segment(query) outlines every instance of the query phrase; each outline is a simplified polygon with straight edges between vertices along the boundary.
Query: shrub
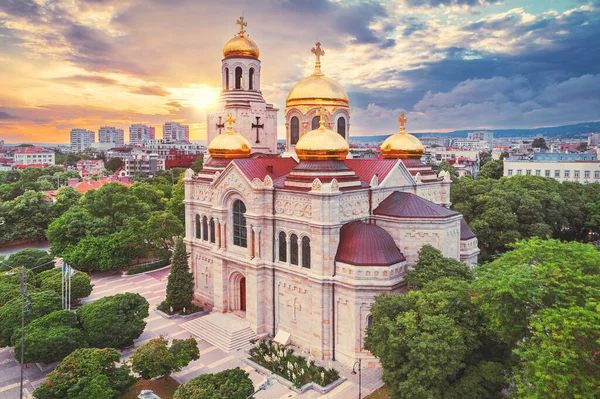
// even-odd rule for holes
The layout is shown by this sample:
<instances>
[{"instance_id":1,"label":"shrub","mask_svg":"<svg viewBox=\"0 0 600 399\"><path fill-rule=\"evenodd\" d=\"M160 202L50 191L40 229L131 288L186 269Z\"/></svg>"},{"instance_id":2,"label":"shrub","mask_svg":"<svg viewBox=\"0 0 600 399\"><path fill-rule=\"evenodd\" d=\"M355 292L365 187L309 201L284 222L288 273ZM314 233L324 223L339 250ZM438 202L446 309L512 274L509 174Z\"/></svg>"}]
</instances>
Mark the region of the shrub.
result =
<instances>
[{"instance_id":1,"label":"shrub","mask_svg":"<svg viewBox=\"0 0 600 399\"><path fill-rule=\"evenodd\" d=\"M168 259L164 259L153 263L134 266L128 269L126 274L129 275L133 275L150 271L158 269L168 265L169 264L169 260Z\"/></svg>"},{"instance_id":2,"label":"shrub","mask_svg":"<svg viewBox=\"0 0 600 399\"><path fill-rule=\"evenodd\" d=\"M92 287L91 280L88 274L80 271L71 276L71 300L73 301L87 297L92 293ZM56 269L49 270L39 274L39 278L41 282L41 290L52 290L56 292L60 295L62 291L62 276L61 269L55 268Z\"/></svg>"},{"instance_id":3,"label":"shrub","mask_svg":"<svg viewBox=\"0 0 600 399\"><path fill-rule=\"evenodd\" d=\"M146 325L144 320L148 315L149 304L145 298L135 293L125 293L103 298L83 306L77 310L77 315L82 326L85 337L90 346L101 348L109 347L115 348L132 345L134 340L142 334Z\"/></svg>"},{"instance_id":4,"label":"shrub","mask_svg":"<svg viewBox=\"0 0 600 399\"><path fill-rule=\"evenodd\" d=\"M133 371L140 374L143 379L148 379L162 376L167 377L173 372L179 371L193 360L199 359L199 351L196 340L192 338L185 340L174 340L170 348L167 346L168 342L165 338L161 336L143 344L135 350L131 357L131 362Z\"/></svg>"},{"instance_id":5,"label":"shrub","mask_svg":"<svg viewBox=\"0 0 600 399\"><path fill-rule=\"evenodd\" d=\"M28 248L13 254L6 260L3 262L10 268L19 268L23 266L28 269L32 269L46 263L47 264L34 270L35 275L44 271L54 268L53 256L46 251L32 248Z\"/></svg>"},{"instance_id":6,"label":"shrub","mask_svg":"<svg viewBox=\"0 0 600 399\"><path fill-rule=\"evenodd\" d=\"M248 373L238 367L238 368L227 370L214 374L204 374L192 379L187 383L180 386L174 394L174 399L245 399L254 392L253 383L249 377Z\"/></svg>"}]
</instances>

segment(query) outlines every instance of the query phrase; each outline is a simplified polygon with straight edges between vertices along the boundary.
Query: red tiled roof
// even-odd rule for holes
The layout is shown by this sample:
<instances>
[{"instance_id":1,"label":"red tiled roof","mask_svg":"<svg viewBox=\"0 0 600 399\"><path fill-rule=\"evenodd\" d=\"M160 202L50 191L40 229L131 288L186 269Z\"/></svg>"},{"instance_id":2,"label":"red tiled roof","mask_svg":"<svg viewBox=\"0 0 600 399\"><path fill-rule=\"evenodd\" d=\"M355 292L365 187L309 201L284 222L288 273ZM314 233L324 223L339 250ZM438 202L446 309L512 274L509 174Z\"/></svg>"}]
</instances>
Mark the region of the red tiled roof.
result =
<instances>
[{"instance_id":1,"label":"red tiled roof","mask_svg":"<svg viewBox=\"0 0 600 399\"><path fill-rule=\"evenodd\" d=\"M255 178L262 180L268 175L274 180L289 173L298 163L292 158L258 157L260 158L252 158L236 159L232 161L237 165L247 178L251 181Z\"/></svg>"},{"instance_id":2,"label":"red tiled roof","mask_svg":"<svg viewBox=\"0 0 600 399\"><path fill-rule=\"evenodd\" d=\"M84 195L88 191L100 188L106 184L111 183L115 183L127 186L131 186L133 183L130 182L114 181L107 178L102 179L97 181L91 180L85 180L73 186L75 190Z\"/></svg>"},{"instance_id":3,"label":"red tiled roof","mask_svg":"<svg viewBox=\"0 0 600 399\"><path fill-rule=\"evenodd\" d=\"M362 182L369 184L374 175L377 175L380 182L384 180L397 163L397 159L383 159L379 160L369 159L348 159L344 161L346 166L354 170L356 174Z\"/></svg>"},{"instance_id":4,"label":"red tiled roof","mask_svg":"<svg viewBox=\"0 0 600 399\"><path fill-rule=\"evenodd\" d=\"M359 266L387 266L405 261L405 258L393 239L389 233L382 228L373 224L367 224L360 221L353 221L342 226L340 233L340 240L335 259L336 261Z\"/></svg>"},{"instance_id":5,"label":"red tiled roof","mask_svg":"<svg viewBox=\"0 0 600 399\"><path fill-rule=\"evenodd\" d=\"M374 214L395 217L418 218L444 218L458 215L459 213L448 209L411 193L395 191L384 200L379 205L374 211Z\"/></svg>"},{"instance_id":6,"label":"red tiled roof","mask_svg":"<svg viewBox=\"0 0 600 399\"><path fill-rule=\"evenodd\" d=\"M476 238L475 234L470 228L464 217L461 218L460 227L460 239L462 240L466 240L474 238Z\"/></svg>"}]
</instances>

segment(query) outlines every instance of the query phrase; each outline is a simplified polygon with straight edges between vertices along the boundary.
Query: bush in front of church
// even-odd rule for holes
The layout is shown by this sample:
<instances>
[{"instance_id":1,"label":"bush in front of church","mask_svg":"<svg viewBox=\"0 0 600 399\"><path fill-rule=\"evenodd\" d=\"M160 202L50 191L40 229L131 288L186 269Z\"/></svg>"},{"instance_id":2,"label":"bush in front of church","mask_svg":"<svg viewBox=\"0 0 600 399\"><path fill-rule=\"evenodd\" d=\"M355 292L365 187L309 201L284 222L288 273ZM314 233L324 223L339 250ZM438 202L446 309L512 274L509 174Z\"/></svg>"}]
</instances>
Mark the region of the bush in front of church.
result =
<instances>
[{"instance_id":1,"label":"bush in front of church","mask_svg":"<svg viewBox=\"0 0 600 399\"><path fill-rule=\"evenodd\" d=\"M92 287L91 280L88 274L79 271L71 276L71 300L75 301L82 298L88 297L92 291ZM42 272L37 276L41 282L41 290L52 290L56 292L60 295L62 292L62 273L60 268L56 268Z\"/></svg>"},{"instance_id":2,"label":"bush in front of church","mask_svg":"<svg viewBox=\"0 0 600 399\"><path fill-rule=\"evenodd\" d=\"M164 302L159 305L158 309L166 312L170 314L177 313L190 313L189 309L199 309L192 304L194 284L192 274L189 270L188 259L188 255L183 240L180 236L176 242L172 258L170 273L168 279L166 298Z\"/></svg>"},{"instance_id":3,"label":"bush in front of church","mask_svg":"<svg viewBox=\"0 0 600 399\"><path fill-rule=\"evenodd\" d=\"M254 387L248 373L238 367L238 368L226 370L215 374L204 374L192 379L178 388L173 397L175 399L245 399L254 393Z\"/></svg>"},{"instance_id":4,"label":"bush in front of church","mask_svg":"<svg viewBox=\"0 0 600 399\"><path fill-rule=\"evenodd\" d=\"M141 345L135 350L130 359L132 366L132 370L137 373L144 379L150 379L156 377L161 377L168 378L171 373L179 371L188 365L192 360L198 360L200 356L198 346L196 341L193 337L185 340L174 339L168 348L168 340L162 336L149 341Z\"/></svg>"}]
</instances>

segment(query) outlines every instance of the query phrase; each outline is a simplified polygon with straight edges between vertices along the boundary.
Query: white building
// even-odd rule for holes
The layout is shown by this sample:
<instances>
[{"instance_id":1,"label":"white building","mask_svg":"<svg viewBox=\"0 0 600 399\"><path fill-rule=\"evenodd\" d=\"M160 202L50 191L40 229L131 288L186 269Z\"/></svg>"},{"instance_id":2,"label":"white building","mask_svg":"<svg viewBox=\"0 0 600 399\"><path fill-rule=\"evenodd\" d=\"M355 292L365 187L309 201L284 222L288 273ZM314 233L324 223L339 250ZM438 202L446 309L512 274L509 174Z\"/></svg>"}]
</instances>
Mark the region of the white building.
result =
<instances>
[{"instance_id":1,"label":"white building","mask_svg":"<svg viewBox=\"0 0 600 399\"><path fill-rule=\"evenodd\" d=\"M95 141L95 132L77 128L78 129L72 129L70 133L70 144L72 152L82 152L91 146Z\"/></svg>"},{"instance_id":2,"label":"white building","mask_svg":"<svg viewBox=\"0 0 600 399\"><path fill-rule=\"evenodd\" d=\"M166 122L163 126L163 140L166 142L189 142L189 125L182 125L177 122Z\"/></svg>"},{"instance_id":3,"label":"white building","mask_svg":"<svg viewBox=\"0 0 600 399\"><path fill-rule=\"evenodd\" d=\"M168 142L164 140L149 140L144 142L143 146L140 147L141 153L148 154L155 153L162 157L166 157L172 149L182 152L187 155L202 154L206 154L206 146L187 142Z\"/></svg>"},{"instance_id":4,"label":"white building","mask_svg":"<svg viewBox=\"0 0 600 399\"><path fill-rule=\"evenodd\" d=\"M467 149L480 151L491 151L493 147L491 142L486 141L477 139L470 139L458 138L454 140L454 146L463 149Z\"/></svg>"},{"instance_id":5,"label":"white building","mask_svg":"<svg viewBox=\"0 0 600 399\"><path fill-rule=\"evenodd\" d=\"M588 135L588 147L594 147L600 145L600 133L592 133Z\"/></svg>"},{"instance_id":6,"label":"white building","mask_svg":"<svg viewBox=\"0 0 600 399\"><path fill-rule=\"evenodd\" d=\"M549 177L561 182L567 181L587 184L588 183L600 183L600 161L544 161L522 160L516 160L504 159L504 176L509 177L520 175L532 175L536 176Z\"/></svg>"},{"instance_id":7,"label":"white building","mask_svg":"<svg viewBox=\"0 0 600 399\"><path fill-rule=\"evenodd\" d=\"M155 127L142 124L132 124L129 129L129 137L131 145L141 145L144 141L151 140L155 139Z\"/></svg>"},{"instance_id":8,"label":"white building","mask_svg":"<svg viewBox=\"0 0 600 399\"><path fill-rule=\"evenodd\" d=\"M479 131L475 132L469 132L468 135L468 139L473 140L487 141L488 143L493 144L493 132L485 131Z\"/></svg>"},{"instance_id":9,"label":"white building","mask_svg":"<svg viewBox=\"0 0 600 399\"><path fill-rule=\"evenodd\" d=\"M144 173L150 176L154 176L158 170L165 170L165 160L161 158L156 154L139 154L125 159L125 176L132 176L136 173Z\"/></svg>"},{"instance_id":10,"label":"white building","mask_svg":"<svg viewBox=\"0 0 600 399\"><path fill-rule=\"evenodd\" d=\"M124 145L124 129L118 129L114 127L110 126L101 126L98 132L98 143L112 143L112 147L118 147Z\"/></svg>"},{"instance_id":11,"label":"white building","mask_svg":"<svg viewBox=\"0 0 600 399\"><path fill-rule=\"evenodd\" d=\"M51 150L38 147L20 147L15 149L13 155L14 163L20 165L55 165L55 152Z\"/></svg>"}]
</instances>

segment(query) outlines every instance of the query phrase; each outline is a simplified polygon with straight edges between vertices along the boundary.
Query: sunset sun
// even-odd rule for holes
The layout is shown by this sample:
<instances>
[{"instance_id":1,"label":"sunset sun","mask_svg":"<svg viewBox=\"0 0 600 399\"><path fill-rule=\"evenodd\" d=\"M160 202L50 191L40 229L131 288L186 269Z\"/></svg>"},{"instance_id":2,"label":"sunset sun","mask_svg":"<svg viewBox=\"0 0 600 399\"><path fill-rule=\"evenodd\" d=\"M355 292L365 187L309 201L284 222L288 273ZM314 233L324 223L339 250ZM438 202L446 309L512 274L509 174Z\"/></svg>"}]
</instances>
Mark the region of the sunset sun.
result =
<instances>
[{"instance_id":1,"label":"sunset sun","mask_svg":"<svg viewBox=\"0 0 600 399\"><path fill-rule=\"evenodd\" d=\"M195 88L190 99L191 104L195 107L201 109L209 109L213 107L219 95L220 89L216 88L201 87L199 88Z\"/></svg>"}]
</instances>

